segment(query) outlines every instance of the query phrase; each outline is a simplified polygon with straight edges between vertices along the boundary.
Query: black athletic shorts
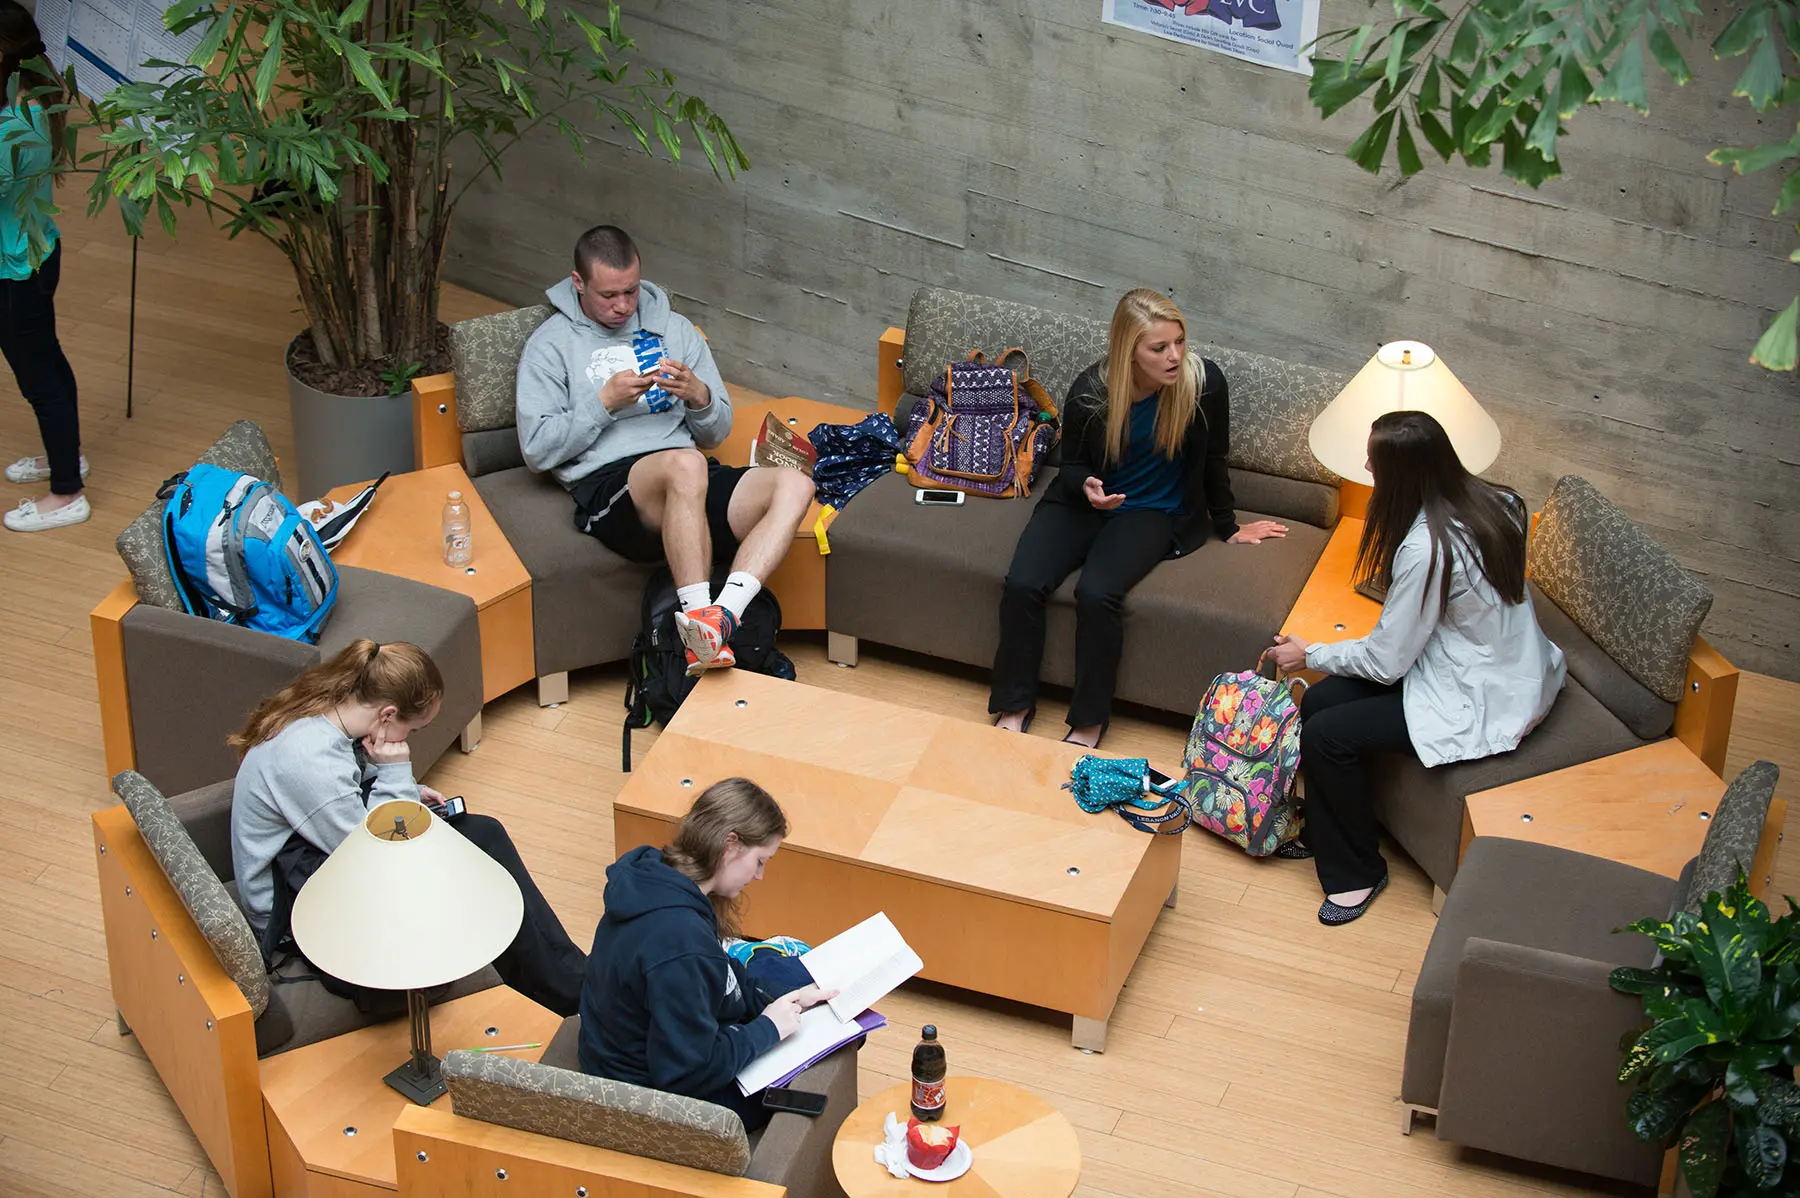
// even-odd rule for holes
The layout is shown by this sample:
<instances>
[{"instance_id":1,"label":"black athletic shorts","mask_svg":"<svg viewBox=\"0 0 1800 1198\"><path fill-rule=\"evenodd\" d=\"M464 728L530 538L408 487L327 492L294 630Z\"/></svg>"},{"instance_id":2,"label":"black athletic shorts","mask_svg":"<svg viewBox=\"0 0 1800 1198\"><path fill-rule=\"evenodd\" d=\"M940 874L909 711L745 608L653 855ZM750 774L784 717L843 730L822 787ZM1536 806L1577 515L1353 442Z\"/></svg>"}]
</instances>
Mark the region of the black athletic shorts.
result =
<instances>
[{"instance_id":1,"label":"black athletic shorts","mask_svg":"<svg viewBox=\"0 0 1800 1198\"><path fill-rule=\"evenodd\" d=\"M628 490L628 476L632 466L648 453L617 459L575 482L570 488L576 506L574 527L595 537L605 546L630 561L647 564L665 561L662 534L644 525ZM728 521L729 502L747 467L731 467L708 457L708 481L706 513L715 559L729 561L740 544Z\"/></svg>"}]
</instances>

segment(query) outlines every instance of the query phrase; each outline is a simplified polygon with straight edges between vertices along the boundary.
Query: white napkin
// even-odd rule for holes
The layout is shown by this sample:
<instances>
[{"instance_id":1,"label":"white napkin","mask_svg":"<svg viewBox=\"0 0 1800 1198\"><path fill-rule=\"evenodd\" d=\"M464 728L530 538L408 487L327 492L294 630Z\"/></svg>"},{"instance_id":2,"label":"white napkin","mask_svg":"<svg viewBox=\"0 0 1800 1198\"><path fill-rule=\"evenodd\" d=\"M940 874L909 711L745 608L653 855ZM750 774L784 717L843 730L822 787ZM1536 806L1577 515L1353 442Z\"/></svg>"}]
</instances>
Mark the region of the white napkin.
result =
<instances>
[{"instance_id":1,"label":"white napkin","mask_svg":"<svg viewBox=\"0 0 1800 1198\"><path fill-rule=\"evenodd\" d=\"M908 1127L899 1121L894 1113L889 1112L884 1122L884 1143L874 1146L874 1156L877 1162L884 1165L892 1176L903 1179L908 1177L906 1137Z\"/></svg>"}]
</instances>

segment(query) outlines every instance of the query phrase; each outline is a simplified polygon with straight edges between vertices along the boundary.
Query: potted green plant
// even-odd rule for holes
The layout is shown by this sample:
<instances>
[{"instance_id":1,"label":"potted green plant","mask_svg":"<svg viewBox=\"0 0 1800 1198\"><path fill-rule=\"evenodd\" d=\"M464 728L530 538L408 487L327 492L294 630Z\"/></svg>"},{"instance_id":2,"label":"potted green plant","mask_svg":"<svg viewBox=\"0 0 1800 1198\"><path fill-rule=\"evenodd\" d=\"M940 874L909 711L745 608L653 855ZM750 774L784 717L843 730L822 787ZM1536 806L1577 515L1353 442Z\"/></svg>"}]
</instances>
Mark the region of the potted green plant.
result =
<instances>
[{"instance_id":1,"label":"potted green plant","mask_svg":"<svg viewBox=\"0 0 1800 1198\"><path fill-rule=\"evenodd\" d=\"M1619 1080L1636 1084L1626 1106L1634 1133L1642 1139L1676 1146L1681 1177L1695 1198L1800 1196L1800 1087L1795 1084L1795 1067L1800 1064L1800 911L1790 897L1788 914L1773 920L1768 906L1752 895L1742 873L1724 894L1710 893L1699 915L1679 910L1667 920L1644 919L1629 928L1654 939L1661 953L1654 969L1619 968L1610 975L1614 989L1640 996L1650 1025L1628 1043Z\"/></svg>"},{"instance_id":2,"label":"potted green plant","mask_svg":"<svg viewBox=\"0 0 1800 1198\"><path fill-rule=\"evenodd\" d=\"M679 90L672 74L634 62L618 4L550 8L541 0L211 0L179 0L164 15L171 33L201 35L187 62L168 65L161 82L131 82L83 103L89 146L78 168L91 172L90 213L115 200L134 236L153 214L172 234L179 206L203 205L230 233L263 236L290 260L306 325L287 354L301 491L308 494L413 462L407 386L412 377L448 369L445 334L436 314L447 238L460 195L489 172L499 175L507 151L538 130L560 134L578 159L600 123L626 130L647 155L660 149L679 162L684 128L695 136L716 176L733 175L750 164L724 121L701 100Z\"/></svg>"}]
</instances>

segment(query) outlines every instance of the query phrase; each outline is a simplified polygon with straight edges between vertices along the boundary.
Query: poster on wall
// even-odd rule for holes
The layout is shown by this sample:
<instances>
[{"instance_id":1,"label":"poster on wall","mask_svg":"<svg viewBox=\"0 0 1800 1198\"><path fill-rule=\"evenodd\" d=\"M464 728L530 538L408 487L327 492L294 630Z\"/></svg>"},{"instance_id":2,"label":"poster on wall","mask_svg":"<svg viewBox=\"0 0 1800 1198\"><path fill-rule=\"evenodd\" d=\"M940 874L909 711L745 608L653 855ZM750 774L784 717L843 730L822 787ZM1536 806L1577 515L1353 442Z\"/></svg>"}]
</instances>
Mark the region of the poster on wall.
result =
<instances>
[{"instance_id":1,"label":"poster on wall","mask_svg":"<svg viewBox=\"0 0 1800 1198\"><path fill-rule=\"evenodd\" d=\"M39 0L35 16L49 59L60 73L73 63L78 87L84 95L97 99L126 81L159 81L168 69L145 66L151 60L183 62L199 43L208 25L201 22L179 35L169 33L162 16L170 0Z\"/></svg>"},{"instance_id":2,"label":"poster on wall","mask_svg":"<svg viewBox=\"0 0 1800 1198\"><path fill-rule=\"evenodd\" d=\"M1306 51L1317 37L1320 0L1103 0L1103 21L1279 69L1310 76L1313 70Z\"/></svg>"}]
</instances>

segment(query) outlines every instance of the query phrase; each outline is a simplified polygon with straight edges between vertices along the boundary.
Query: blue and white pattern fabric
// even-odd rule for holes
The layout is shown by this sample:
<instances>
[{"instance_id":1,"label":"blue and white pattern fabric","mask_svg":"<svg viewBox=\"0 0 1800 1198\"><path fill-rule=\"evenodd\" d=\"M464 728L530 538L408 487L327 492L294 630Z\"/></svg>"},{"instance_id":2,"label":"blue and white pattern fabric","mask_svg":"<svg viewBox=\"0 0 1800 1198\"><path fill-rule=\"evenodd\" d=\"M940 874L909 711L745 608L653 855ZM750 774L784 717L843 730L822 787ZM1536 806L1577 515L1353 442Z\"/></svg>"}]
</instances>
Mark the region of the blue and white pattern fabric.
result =
<instances>
[{"instance_id":1,"label":"blue and white pattern fabric","mask_svg":"<svg viewBox=\"0 0 1800 1198\"><path fill-rule=\"evenodd\" d=\"M813 475L816 499L823 505L839 509L864 488L895 467L896 457L904 448L895 422L884 413L874 413L852 425L821 423L807 435L818 456Z\"/></svg>"}]
</instances>

